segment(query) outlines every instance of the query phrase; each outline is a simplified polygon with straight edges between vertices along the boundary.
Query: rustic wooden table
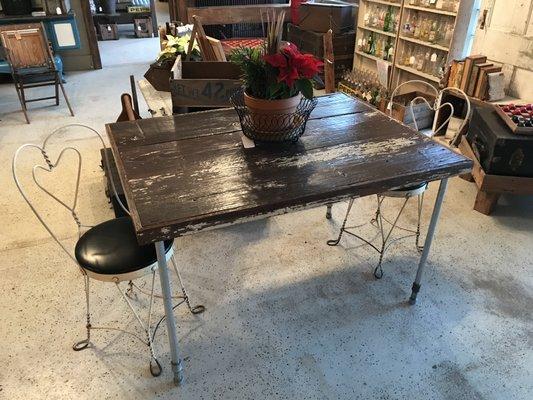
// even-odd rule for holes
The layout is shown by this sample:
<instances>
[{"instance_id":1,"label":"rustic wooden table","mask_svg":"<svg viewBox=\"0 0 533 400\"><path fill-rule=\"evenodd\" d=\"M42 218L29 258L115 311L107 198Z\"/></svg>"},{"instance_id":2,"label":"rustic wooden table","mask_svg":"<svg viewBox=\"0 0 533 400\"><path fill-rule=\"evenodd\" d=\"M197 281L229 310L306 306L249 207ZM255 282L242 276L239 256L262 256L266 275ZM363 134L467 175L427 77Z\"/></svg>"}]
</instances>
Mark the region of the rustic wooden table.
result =
<instances>
[{"instance_id":1,"label":"rustic wooden table","mask_svg":"<svg viewBox=\"0 0 533 400\"><path fill-rule=\"evenodd\" d=\"M375 194L412 184L437 180L441 182L410 300L412 304L416 301L423 270L430 248L447 184L447 178L470 171L472 162L373 109L364 103L340 93L321 97L307 125L306 131L297 144L278 146L257 145L253 148L243 148L240 126L234 109L227 109L110 124L106 126L124 190L140 244L156 243L160 276L164 298L175 383L179 384L183 376L178 350L170 293L170 286L163 246L163 240L227 225L332 203L350 198Z\"/></svg>"}]
</instances>

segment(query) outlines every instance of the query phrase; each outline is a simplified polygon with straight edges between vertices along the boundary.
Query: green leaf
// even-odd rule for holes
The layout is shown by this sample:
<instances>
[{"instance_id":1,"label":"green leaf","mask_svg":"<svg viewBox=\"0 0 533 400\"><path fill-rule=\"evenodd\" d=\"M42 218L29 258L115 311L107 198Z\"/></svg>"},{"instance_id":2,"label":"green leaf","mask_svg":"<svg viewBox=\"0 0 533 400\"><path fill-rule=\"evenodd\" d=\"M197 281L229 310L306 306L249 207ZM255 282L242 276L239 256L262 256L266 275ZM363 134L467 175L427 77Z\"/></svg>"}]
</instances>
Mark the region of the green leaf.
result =
<instances>
[{"instance_id":1,"label":"green leaf","mask_svg":"<svg viewBox=\"0 0 533 400\"><path fill-rule=\"evenodd\" d=\"M297 89L301 92L303 96L309 99L313 98L313 88L312 83L310 79L300 79L295 82L295 84Z\"/></svg>"}]
</instances>

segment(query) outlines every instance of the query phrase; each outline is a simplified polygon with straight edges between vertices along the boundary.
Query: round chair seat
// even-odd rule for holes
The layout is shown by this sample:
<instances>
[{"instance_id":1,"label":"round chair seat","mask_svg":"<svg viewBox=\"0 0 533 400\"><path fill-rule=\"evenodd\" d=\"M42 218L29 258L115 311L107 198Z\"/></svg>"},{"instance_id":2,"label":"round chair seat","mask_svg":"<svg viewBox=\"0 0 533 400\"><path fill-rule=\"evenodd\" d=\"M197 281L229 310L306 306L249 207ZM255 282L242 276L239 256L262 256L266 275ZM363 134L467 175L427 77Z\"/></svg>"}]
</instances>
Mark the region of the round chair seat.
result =
<instances>
[{"instance_id":1,"label":"round chair seat","mask_svg":"<svg viewBox=\"0 0 533 400\"><path fill-rule=\"evenodd\" d=\"M423 193L427 188L428 184L426 181L421 183L407 186L394 190L382 193L383 196L390 197L411 197L419 195Z\"/></svg>"},{"instance_id":2,"label":"round chair seat","mask_svg":"<svg viewBox=\"0 0 533 400\"><path fill-rule=\"evenodd\" d=\"M75 256L81 267L96 274L115 275L134 272L154 264L157 260L155 246L151 244L142 246L138 244L133 223L130 217L123 217L104 222L91 228L80 237L75 248ZM172 249L173 240L164 241L165 253Z\"/></svg>"}]
</instances>

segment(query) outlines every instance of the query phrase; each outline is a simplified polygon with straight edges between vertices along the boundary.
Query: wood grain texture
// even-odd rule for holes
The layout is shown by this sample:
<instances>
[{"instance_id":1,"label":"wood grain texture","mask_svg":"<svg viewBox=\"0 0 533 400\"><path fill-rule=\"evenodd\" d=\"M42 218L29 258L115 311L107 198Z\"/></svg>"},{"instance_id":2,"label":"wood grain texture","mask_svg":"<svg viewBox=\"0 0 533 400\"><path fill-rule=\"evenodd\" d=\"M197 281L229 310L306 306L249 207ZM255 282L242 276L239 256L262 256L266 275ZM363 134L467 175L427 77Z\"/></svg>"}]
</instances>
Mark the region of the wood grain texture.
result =
<instances>
[{"instance_id":1,"label":"wood grain texture","mask_svg":"<svg viewBox=\"0 0 533 400\"><path fill-rule=\"evenodd\" d=\"M306 131L298 143L284 146L259 146L244 150L240 137L240 128L234 110L227 109L177 116L111 124L106 126L140 243L146 243L187 234L202 230L324 204L354 196L364 196L420 182L436 180L470 171L472 162L389 118L361 102L339 93L319 98L317 107L308 123Z\"/></svg>"},{"instance_id":2,"label":"wood grain texture","mask_svg":"<svg viewBox=\"0 0 533 400\"><path fill-rule=\"evenodd\" d=\"M266 18L262 22L261 15L265 15L269 10L279 12L286 11L285 21L290 21L290 8L288 4L256 4L252 5L213 6L207 7L188 7L187 12L188 24L193 22L192 16L200 17L203 24L208 25L247 23L262 23Z\"/></svg>"}]
</instances>

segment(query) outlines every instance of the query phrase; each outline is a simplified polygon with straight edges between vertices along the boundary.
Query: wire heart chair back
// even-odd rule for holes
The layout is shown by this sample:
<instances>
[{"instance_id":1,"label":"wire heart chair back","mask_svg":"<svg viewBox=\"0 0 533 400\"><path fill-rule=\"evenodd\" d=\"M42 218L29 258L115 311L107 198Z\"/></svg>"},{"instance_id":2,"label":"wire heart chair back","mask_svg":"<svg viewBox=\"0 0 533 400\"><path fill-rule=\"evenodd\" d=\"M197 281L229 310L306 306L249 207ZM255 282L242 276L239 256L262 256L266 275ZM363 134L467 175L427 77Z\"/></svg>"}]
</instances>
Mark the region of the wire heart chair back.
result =
<instances>
[{"instance_id":1,"label":"wire heart chair back","mask_svg":"<svg viewBox=\"0 0 533 400\"><path fill-rule=\"evenodd\" d=\"M465 92L456 88L446 88L439 91L431 84L425 81L419 80L412 80L403 83L396 87L392 93L390 98L390 102L388 106L389 115L392 119L393 105L394 97L396 96L401 88L408 85L418 84L424 86L431 92L435 94L435 100L432 105L424 96L418 96L411 100L408 108L414 123L414 129L418 132L418 124L414 112L414 106L418 103L425 103L427 107L437 113L441 110L447 107L451 110L450 114L439 127L435 127L431 136L437 135L440 131L446 127L453 117L455 110L453 105L449 102L441 103L444 94L448 91L453 91L461 94L464 98L467 105L467 112L465 118L458 129L457 134L459 134L468 123L471 115L471 104ZM452 141L452 143L455 141L455 137Z\"/></svg>"},{"instance_id":2,"label":"wire heart chair back","mask_svg":"<svg viewBox=\"0 0 533 400\"><path fill-rule=\"evenodd\" d=\"M62 148L59 152L56 159L52 160L48 150L51 139L67 129L74 128L82 128L92 132L105 150L106 145L100 133L94 129L86 125L80 124L69 124L58 128L51 132L45 139L42 145L27 143L20 146L16 151L12 160L12 172L15 183L21 195L33 213L45 229L65 253L77 264L75 257L62 242L42 214L37 208L33 198L28 193L23 184L19 173L18 164L20 155L25 151L31 149L37 150L41 155L43 160L43 164L37 164L32 167L31 174L35 186L46 195L50 199L70 213L78 230L78 236L80 237L85 229L89 229L93 225L87 225L82 223L78 213L78 201L81 178L83 159L82 154L76 147L69 145ZM65 159L68 153L74 154L76 164L74 194L71 202L65 201L44 186L38 177L38 171L50 173L54 171ZM118 195L116 188L112 179L109 179L114 194L121 208L129 215L128 209L121 201ZM108 175L110 177L109 165L110 165L107 152L103 151Z\"/></svg>"}]
</instances>

